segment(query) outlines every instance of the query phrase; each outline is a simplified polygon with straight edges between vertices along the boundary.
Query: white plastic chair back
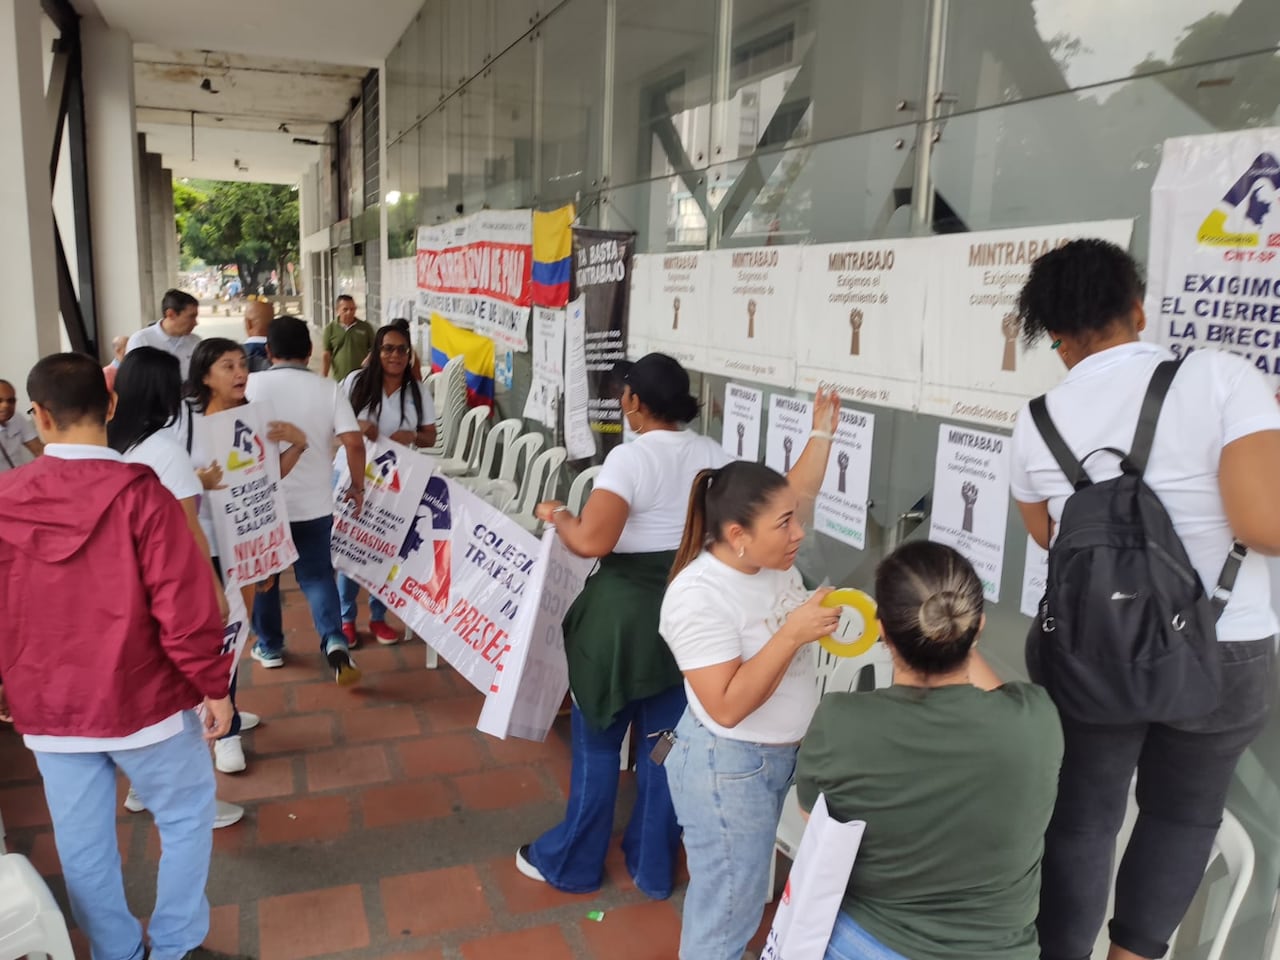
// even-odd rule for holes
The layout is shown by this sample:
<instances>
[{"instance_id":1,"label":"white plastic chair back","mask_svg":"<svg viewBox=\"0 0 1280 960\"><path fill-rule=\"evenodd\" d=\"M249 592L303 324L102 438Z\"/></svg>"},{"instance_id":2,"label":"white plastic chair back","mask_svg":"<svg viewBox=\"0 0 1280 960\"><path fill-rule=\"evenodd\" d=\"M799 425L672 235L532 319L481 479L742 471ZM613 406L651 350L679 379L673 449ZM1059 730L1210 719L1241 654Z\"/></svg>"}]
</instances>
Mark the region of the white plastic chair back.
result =
<instances>
[{"instance_id":1,"label":"white plastic chair back","mask_svg":"<svg viewBox=\"0 0 1280 960\"><path fill-rule=\"evenodd\" d=\"M527 476L546 439L541 433L529 433L521 436L513 442L504 457L496 478L474 484L472 490L498 509L505 512L518 500L523 487L523 477ZM516 478L519 470L521 478L519 482Z\"/></svg>"},{"instance_id":2,"label":"white plastic chair back","mask_svg":"<svg viewBox=\"0 0 1280 960\"><path fill-rule=\"evenodd\" d=\"M466 411L461 420L453 455L440 461L438 468L441 473L447 476L459 476L465 474L471 466L473 461L478 461L480 448L483 442L483 422L490 416L491 408L487 405L472 408Z\"/></svg>"},{"instance_id":3,"label":"white plastic chair back","mask_svg":"<svg viewBox=\"0 0 1280 960\"><path fill-rule=\"evenodd\" d=\"M509 458L511 449L522 428L522 421L516 417L502 421L490 428L485 438L482 452L478 467L474 470L474 479L484 480L493 479L493 469L498 450L502 449L504 462Z\"/></svg>"},{"instance_id":4,"label":"white plastic chair back","mask_svg":"<svg viewBox=\"0 0 1280 960\"><path fill-rule=\"evenodd\" d=\"M587 468L577 475L571 485L566 504L570 511L575 515L579 515L596 478L602 468L598 465Z\"/></svg>"},{"instance_id":5,"label":"white plastic chair back","mask_svg":"<svg viewBox=\"0 0 1280 960\"><path fill-rule=\"evenodd\" d=\"M558 471L565 461L568 451L563 447L554 447L540 453L525 472L514 505L506 511L519 518L525 517L532 518L536 504L553 496L558 480Z\"/></svg>"},{"instance_id":6,"label":"white plastic chair back","mask_svg":"<svg viewBox=\"0 0 1280 960\"><path fill-rule=\"evenodd\" d=\"M55 960L75 960L64 918L47 886L27 858L19 854L0 855L0 959L11 960L33 954L44 954Z\"/></svg>"},{"instance_id":7,"label":"white plastic chair back","mask_svg":"<svg viewBox=\"0 0 1280 960\"><path fill-rule=\"evenodd\" d=\"M425 452L439 458L446 458L452 454L462 418L467 409L466 399L466 384L464 358L460 355L450 359L435 380L435 400L438 422L437 443Z\"/></svg>"}]
</instances>

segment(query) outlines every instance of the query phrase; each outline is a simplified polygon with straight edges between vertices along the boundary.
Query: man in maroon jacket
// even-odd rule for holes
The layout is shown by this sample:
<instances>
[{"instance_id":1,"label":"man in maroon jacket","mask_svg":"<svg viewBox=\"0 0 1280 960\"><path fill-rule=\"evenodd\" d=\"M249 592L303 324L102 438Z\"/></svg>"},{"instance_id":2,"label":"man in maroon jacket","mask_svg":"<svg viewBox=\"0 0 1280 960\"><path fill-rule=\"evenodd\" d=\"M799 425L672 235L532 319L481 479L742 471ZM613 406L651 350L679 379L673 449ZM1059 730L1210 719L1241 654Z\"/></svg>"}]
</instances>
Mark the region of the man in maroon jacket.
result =
<instances>
[{"instance_id":1,"label":"man in maroon jacket","mask_svg":"<svg viewBox=\"0 0 1280 960\"><path fill-rule=\"evenodd\" d=\"M107 446L106 425L114 404L98 365L86 355L60 354L42 359L31 371L26 388L48 456L0 476L0 608L5 611L6 629L0 632L0 714L10 717L39 763L74 918L90 939L94 957L143 960L143 930L126 902L115 828L116 769L123 771L156 820L162 844L155 908L149 925L150 958L168 960L210 955L200 947L208 932L209 908L205 892L211 853L215 804L213 766L205 742L228 731L233 713L228 694L231 661L207 564L189 531L182 508L148 467L129 464Z\"/></svg>"}]
</instances>

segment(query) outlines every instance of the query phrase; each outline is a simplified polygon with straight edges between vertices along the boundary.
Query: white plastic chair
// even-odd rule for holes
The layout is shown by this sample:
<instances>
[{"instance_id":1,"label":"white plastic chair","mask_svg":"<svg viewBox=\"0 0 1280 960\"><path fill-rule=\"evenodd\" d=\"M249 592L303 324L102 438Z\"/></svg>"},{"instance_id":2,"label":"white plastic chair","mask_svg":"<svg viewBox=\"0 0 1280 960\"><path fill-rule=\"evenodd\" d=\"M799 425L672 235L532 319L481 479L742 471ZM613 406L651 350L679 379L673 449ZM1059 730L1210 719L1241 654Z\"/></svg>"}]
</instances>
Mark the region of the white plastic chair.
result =
<instances>
[{"instance_id":1,"label":"white plastic chair","mask_svg":"<svg viewBox=\"0 0 1280 960\"><path fill-rule=\"evenodd\" d=\"M892 658L883 640L879 640L866 652L856 657L842 658L836 657L815 644L817 674L816 681L820 697L832 692L847 692L863 689L882 689L893 684L893 669ZM791 859L796 856L806 823L794 784L787 793L775 838L775 851ZM776 857L770 860L769 899L773 897L776 869ZM870 686L860 683L865 673L870 677Z\"/></svg>"},{"instance_id":2,"label":"white plastic chair","mask_svg":"<svg viewBox=\"0 0 1280 960\"><path fill-rule=\"evenodd\" d=\"M497 478L476 482L470 486L473 491L498 509L504 511L517 499L522 488L523 481L516 482L517 471L523 470L522 476L527 474L545 442L544 436L540 433L529 433L521 436L513 442L504 455Z\"/></svg>"},{"instance_id":3,"label":"white plastic chair","mask_svg":"<svg viewBox=\"0 0 1280 960\"><path fill-rule=\"evenodd\" d=\"M446 476L456 477L467 473L474 463L478 463L483 439L483 423L490 415L491 409L487 404L469 409L461 419L458 436L453 455L440 461L437 465L439 472Z\"/></svg>"},{"instance_id":4,"label":"white plastic chair","mask_svg":"<svg viewBox=\"0 0 1280 960\"><path fill-rule=\"evenodd\" d=\"M566 504L570 511L575 515L579 515L599 472L602 468L598 465L587 468L577 475L571 485Z\"/></svg>"},{"instance_id":5,"label":"white plastic chair","mask_svg":"<svg viewBox=\"0 0 1280 960\"><path fill-rule=\"evenodd\" d=\"M537 503L552 498L558 482L558 471L565 461L568 451L563 447L554 447L540 453L525 472L518 496L504 511L524 528L536 533L541 524L534 514Z\"/></svg>"},{"instance_id":6,"label":"white plastic chair","mask_svg":"<svg viewBox=\"0 0 1280 960\"><path fill-rule=\"evenodd\" d=\"M493 470L498 451L502 450L502 462L507 462L509 452L524 425L519 418L511 418L499 422L490 428L484 440L482 452L478 465L465 476L457 478L463 485L474 491L478 484L494 479Z\"/></svg>"},{"instance_id":7,"label":"white plastic chair","mask_svg":"<svg viewBox=\"0 0 1280 960\"><path fill-rule=\"evenodd\" d=\"M446 458L453 453L454 440L458 432L461 420L467 409L466 400L466 374L463 357L459 355L450 359L435 377L433 383L435 390L435 404L439 427L435 444L424 452L438 458Z\"/></svg>"},{"instance_id":8,"label":"white plastic chair","mask_svg":"<svg viewBox=\"0 0 1280 960\"><path fill-rule=\"evenodd\" d=\"M19 854L0 855L0 960L15 960L33 953L46 955L53 960L75 960L65 920L47 886L27 858Z\"/></svg>"},{"instance_id":9,"label":"white plastic chair","mask_svg":"<svg viewBox=\"0 0 1280 960\"><path fill-rule=\"evenodd\" d=\"M1278 890L1273 902L1270 925L1264 949L1264 960L1280 960L1280 890Z\"/></svg>"}]
</instances>

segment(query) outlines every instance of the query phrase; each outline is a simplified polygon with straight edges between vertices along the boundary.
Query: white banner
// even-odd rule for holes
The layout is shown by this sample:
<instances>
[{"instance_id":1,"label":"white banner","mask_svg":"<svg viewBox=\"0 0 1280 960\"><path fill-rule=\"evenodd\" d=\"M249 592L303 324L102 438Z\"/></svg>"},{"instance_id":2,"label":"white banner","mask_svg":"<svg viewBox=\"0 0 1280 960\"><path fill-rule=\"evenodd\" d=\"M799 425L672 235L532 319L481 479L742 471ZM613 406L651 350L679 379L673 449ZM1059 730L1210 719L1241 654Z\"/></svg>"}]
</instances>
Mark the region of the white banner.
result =
<instances>
[{"instance_id":1,"label":"white banner","mask_svg":"<svg viewBox=\"0 0 1280 960\"><path fill-rule=\"evenodd\" d=\"M1027 617L1035 617L1046 589L1048 572L1048 552L1039 546L1029 535L1027 539L1020 607L1020 612Z\"/></svg>"},{"instance_id":2,"label":"white banner","mask_svg":"<svg viewBox=\"0 0 1280 960\"><path fill-rule=\"evenodd\" d=\"M919 399L925 290L929 261L929 240L888 240L864 243L817 245L802 247L802 275L797 316L804 321L796 323L797 387L815 393L819 386L834 386L842 396L858 402L914 410Z\"/></svg>"},{"instance_id":3,"label":"white banner","mask_svg":"<svg viewBox=\"0 0 1280 960\"><path fill-rule=\"evenodd\" d=\"M228 585L224 591L228 606L228 615L224 630L222 653L232 655L229 677L234 678L242 655L247 643L251 630L251 621L245 606L240 586Z\"/></svg>"},{"instance_id":4,"label":"white banner","mask_svg":"<svg viewBox=\"0 0 1280 960\"><path fill-rule=\"evenodd\" d=\"M792 387L795 375L795 352L796 300L801 262L800 247L786 246L745 249L716 250L712 254L711 351L705 368L708 372L737 377L780 387Z\"/></svg>"},{"instance_id":5,"label":"white banner","mask_svg":"<svg viewBox=\"0 0 1280 960\"><path fill-rule=\"evenodd\" d=\"M340 449L335 460L335 507L331 538L331 549L334 567L376 592L385 582L399 558L399 554L433 469L432 459L388 439L366 440L365 499L360 515L353 515L351 504L340 495L351 483L345 452Z\"/></svg>"},{"instance_id":6,"label":"white banner","mask_svg":"<svg viewBox=\"0 0 1280 960\"><path fill-rule=\"evenodd\" d=\"M874 428L874 415L862 411L842 409L826 472L815 507L814 530L859 549L865 548Z\"/></svg>"},{"instance_id":7,"label":"white banner","mask_svg":"<svg viewBox=\"0 0 1280 960\"><path fill-rule=\"evenodd\" d=\"M760 431L762 416L762 392L742 385L730 382L726 384L722 420L722 445L726 452L738 460L759 461Z\"/></svg>"},{"instance_id":8,"label":"white banner","mask_svg":"<svg viewBox=\"0 0 1280 960\"><path fill-rule=\"evenodd\" d=\"M630 287L629 291L626 346L626 357L633 361L650 352L648 345L648 333L650 321L654 258L647 255L633 254L631 262Z\"/></svg>"},{"instance_id":9,"label":"white banner","mask_svg":"<svg viewBox=\"0 0 1280 960\"><path fill-rule=\"evenodd\" d=\"M706 370L711 345L711 254L704 251L661 254L646 258L650 264L649 296L647 300L647 321L644 335L647 351L667 353L689 369Z\"/></svg>"},{"instance_id":10,"label":"white banner","mask_svg":"<svg viewBox=\"0 0 1280 960\"><path fill-rule=\"evenodd\" d=\"M544 533L526 595L537 600L523 603L511 632L511 651L498 671L477 725L480 731L504 739L511 736L538 741L545 739L562 704L569 685L562 624L566 612L581 590L595 564L594 560L573 555L562 543L552 527Z\"/></svg>"},{"instance_id":11,"label":"white banner","mask_svg":"<svg viewBox=\"0 0 1280 960\"><path fill-rule=\"evenodd\" d=\"M535 420L554 430L558 425L558 414L564 387L565 332L565 310L560 308L533 307L533 377L523 413L523 418Z\"/></svg>"},{"instance_id":12,"label":"white banner","mask_svg":"<svg viewBox=\"0 0 1280 960\"><path fill-rule=\"evenodd\" d=\"M774 394L771 398L766 443L766 465L784 475L790 472L803 451L812 430L813 414L813 402Z\"/></svg>"},{"instance_id":13,"label":"white banner","mask_svg":"<svg viewBox=\"0 0 1280 960\"><path fill-rule=\"evenodd\" d=\"M565 444L569 461L594 457L597 451L595 436L591 430L589 418L590 394L587 373L586 350L586 329L583 297L579 297L569 303L565 312L565 357L564 418Z\"/></svg>"},{"instance_id":14,"label":"white banner","mask_svg":"<svg viewBox=\"0 0 1280 960\"><path fill-rule=\"evenodd\" d=\"M1203 347L1222 349L1245 357L1269 377L1273 387L1280 387L1280 247L1280 127L1165 140L1160 169L1152 189L1150 250L1146 306L1148 334L1181 355Z\"/></svg>"},{"instance_id":15,"label":"white banner","mask_svg":"<svg viewBox=\"0 0 1280 960\"><path fill-rule=\"evenodd\" d=\"M1011 429L1019 410L1029 399L1047 391L1062 379L1066 370L1045 339L1028 352L1022 348L1016 302L1035 258L1076 238L1098 237L1128 248L1132 229L1131 220L1113 220L940 236L928 240L931 266L925 304L921 412Z\"/></svg>"},{"instance_id":16,"label":"white banner","mask_svg":"<svg viewBox=\"0 0 1280 960\"><path fill-rule=\"evenodd\" d=\"M264 406L250 403L224 412L193 418L193 429L200 434L200 449L211 450L223 473L222 488L208 491L219 558L227 586L259 582L288 569L299 557L292 539L281 486L278 444L267 439L269 415Z\"/></svg>"},{"instance_id":17,"label":"white banner","mask_svg":"<svg viewBox=\"0 0 1280 960\"><path fill-rule=\"evenodd\" d=\"M942 423L939 428L939 440L935 468L930 535L929 539L952 546L972 563L983 584L985 597L994 603L999 600L1009 503L1009 438L953 424Z\"/></svg>"}]
</instances>

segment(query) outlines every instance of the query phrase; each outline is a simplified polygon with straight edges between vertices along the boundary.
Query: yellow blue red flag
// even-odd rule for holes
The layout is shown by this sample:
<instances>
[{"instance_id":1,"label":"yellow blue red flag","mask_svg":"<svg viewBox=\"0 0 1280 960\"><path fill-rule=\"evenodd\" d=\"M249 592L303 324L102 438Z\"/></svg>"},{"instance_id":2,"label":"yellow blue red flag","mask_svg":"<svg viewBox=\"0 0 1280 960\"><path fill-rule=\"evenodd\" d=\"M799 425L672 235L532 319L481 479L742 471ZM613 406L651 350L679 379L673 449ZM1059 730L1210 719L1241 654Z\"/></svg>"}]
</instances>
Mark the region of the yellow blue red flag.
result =
<instances>
[{"instance_id":1,"label":"yellow blue red flag","mask_svg":"<svg viewBox=\"0 0 1280 960\"><path fill-rule=\"evenodd\" d=\"M460 355L464 357L468 406L492 405L494 398L494 383L496 366L494 341L489 338L456 326L434 311L431 315L430 333L431 347L431 365L434 372L440 372L450 359Z\"/></svg>"},{"instance_id":2,"label":"yellow blue red flag","mask_svg":"<svg viewBox=\"0 0 1280 960\"><path fill-rule=\"evenodd\" d=\"M570 204L556 210L547 212L533 211L533 224L532 301L534 305L548 307L562 307L568 303L572 254L572 224L575 214L574 206Z\"/></svg>"}]
</instances>

